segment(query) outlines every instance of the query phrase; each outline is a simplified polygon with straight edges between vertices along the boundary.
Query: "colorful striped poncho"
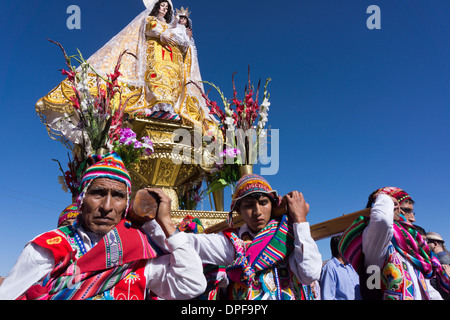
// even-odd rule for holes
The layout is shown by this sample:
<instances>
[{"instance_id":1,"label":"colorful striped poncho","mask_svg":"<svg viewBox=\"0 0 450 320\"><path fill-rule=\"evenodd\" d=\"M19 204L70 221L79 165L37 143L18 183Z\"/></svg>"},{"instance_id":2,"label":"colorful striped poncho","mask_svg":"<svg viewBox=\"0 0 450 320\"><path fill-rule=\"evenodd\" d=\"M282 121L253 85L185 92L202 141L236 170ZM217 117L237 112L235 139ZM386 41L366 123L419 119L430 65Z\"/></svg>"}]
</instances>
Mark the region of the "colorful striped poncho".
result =
<instances>
[{"instance_id":1,"label":"colorful striped poncho","mask_svg":"<svg viewBox=\"0 0 450 320\"><path fill-rule=\"evenodd\" d=\"M290 269L288 263L288 258L294 249L294 237L292 225L288 220L287 216L282 216L284 217L271 220L266 227L261 230L251 242L246 242L239 238L234 232L228 231L224 232L236 248L236 257L232 265L227 267L227 273L232 283L230 287L230 299L236 299L253 300L268 299L287 300L306 299L303 286Z\"/></svg>"},{"instance_id":2,"label":"colorful striped poncho","mask_svg":"<svg viewBox=\"0 0 450 320\"><path fill-rule=\"evenodd\" d=\"M427 280L435 276L439 285L443 291L448 293L450 289L450 278L444 271L437 258L431 254L429 247L420 234L411 224L407 222L404 216L400 215L400 221L394 221L393 227L394 233L391 242L396 252L413 265L415 269L419 271ZM371 221L368 217L359 216L354 222L343 234L339 244L339 250L343 255L352 265L357 272L361 274L364 270L362 239L363 231Z\"/></svg>"},{"instance_id":3,"label":"colorful striped poncho","mask_svg":"<svg viewBox=\"0 0 450 320\"><path fill-rule=\"evenodd\" d=\"M110 298L119 298L120 290L116 290L115 297L107 293L121 284L129 294L131 283L134 288L130 291L139 299L144 299L146 282L143 271L147 260L156 257L161 253L160 249L152 245L145 232L140 229L124 225L126 220L122 220L118 225L105 235L99 243L90 250L86 252L82 250L84 246L77 237L76 227L70 226L48 232L36 238L33 242L38 245L52 251L55 259L55 268L40 282L29 288L18 300L80 300L91 299L101 296L110 296Z\"/></svg>"}]
</instances>

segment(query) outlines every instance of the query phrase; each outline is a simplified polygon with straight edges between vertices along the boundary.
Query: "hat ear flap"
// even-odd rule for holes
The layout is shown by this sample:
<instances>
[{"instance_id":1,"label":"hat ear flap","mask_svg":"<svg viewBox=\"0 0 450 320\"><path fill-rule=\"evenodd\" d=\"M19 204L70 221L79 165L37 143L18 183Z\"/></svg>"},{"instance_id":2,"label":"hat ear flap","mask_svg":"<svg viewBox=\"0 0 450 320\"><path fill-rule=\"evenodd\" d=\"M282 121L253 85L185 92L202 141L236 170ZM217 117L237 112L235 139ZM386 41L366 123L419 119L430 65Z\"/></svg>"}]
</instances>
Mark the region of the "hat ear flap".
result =
<instances>
[{"instance_id":1,"label":"hat ear flap","mask_svg":"<svg viewBox=\"0 0 450 320\"><path fill-rule=\"evenodd\" d=\"M234 226L233 219L232 214L233 216L233 212L231 210L228 214L228 216L226 220L226 222L229 227L229 228L233 228Z\"/></svg>"},{"instance_id":2,"label":"hat ear flap","mask_svg":"<svg viewBox=\"0 0 450 320\"><path fill-rule=\"evenodd\" d=\"M84 184L86 185L82 186L82 190L78 196L76 200L76 204L80 211L81 212L83 206L83 202L84 200L85 194L89 188L93 180L89 180Z\"/></svg>"}]
</instances>

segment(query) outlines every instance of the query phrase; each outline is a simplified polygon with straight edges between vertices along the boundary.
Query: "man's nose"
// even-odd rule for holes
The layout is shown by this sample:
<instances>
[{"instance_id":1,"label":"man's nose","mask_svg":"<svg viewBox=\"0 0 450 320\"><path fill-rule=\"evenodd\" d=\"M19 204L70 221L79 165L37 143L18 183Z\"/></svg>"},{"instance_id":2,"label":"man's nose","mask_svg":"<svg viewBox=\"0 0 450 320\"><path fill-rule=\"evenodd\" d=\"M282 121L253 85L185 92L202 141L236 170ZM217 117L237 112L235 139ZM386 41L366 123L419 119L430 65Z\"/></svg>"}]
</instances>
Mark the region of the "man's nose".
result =
<instances>
[{"instance_id":1,"label":"man's nose","mask_svg":"<svg viewBox=\"0 0 450 320\"><path fill-rule=\"evenodd\" d=\"M103 197L101 204L101 209L106 212L110 212L112 209L112 195L109 193Z\"/></svg>"},{"instance_id":2,"label":"man's nose","mask_svg":"<svg viewBox=\"0 0 450 320\"><path fill-rule=\"evenodd\" d=\"M261 215L262 214L261 210L261 206L257 203L253 206L253 214L257 216Z\"/></svg>"}]
</instances>

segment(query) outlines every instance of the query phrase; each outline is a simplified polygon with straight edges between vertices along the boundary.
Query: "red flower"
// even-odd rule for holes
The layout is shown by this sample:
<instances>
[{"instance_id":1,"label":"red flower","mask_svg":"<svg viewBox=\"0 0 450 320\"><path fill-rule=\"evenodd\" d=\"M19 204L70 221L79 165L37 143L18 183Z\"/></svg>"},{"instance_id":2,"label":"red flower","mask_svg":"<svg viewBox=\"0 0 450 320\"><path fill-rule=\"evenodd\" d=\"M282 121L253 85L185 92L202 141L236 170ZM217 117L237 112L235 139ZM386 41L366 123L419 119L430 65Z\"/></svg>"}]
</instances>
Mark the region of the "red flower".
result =
<instances>
[{"instance_id":1,"label":"red flower","mask_svg":"<svg viewBox=\"0 0 450 320\"><path fill-rule=\"evenodd\" d=\"M66 75L69 81L72 82L74 81L75 77L75 72L71 71L73 70L69 71L68 71L64 69L61 70L61 71L63 75Z\"/></svg>"},{"instance_id":2,"label":"red flower","mask_svg":"<svg viewBox=\"0 0 450 320\"><path fill-rule=\"evenodd\" d=\"M73 106L75 110L79 110L80 109L79 98L78 92L75 87L72 87L73 90L75 94L75 96L68 97L72 103L72 107Z\"/></svg>"},{"instance_id":3,"label":"red flower","mask_svg":"<svg viewBox=\"0 0 450 320\"><path fill-rule=\"evenodd\" d=\"M233 113L232 117L234 121L235 126L236 125L238 120L238 115L235 113Z\"/></svg>"},{"instance_id":4,"label":"red flower","mask_svg":"<svg viewBox=\"0 0 450 320\"><path fill-rule=\"evenodd\" d=\"M113 93L114 89L120 87L117 80L122 74L118 69L116 65L116 69L114 73L113 74L109 74L108 76L110 80L110 82L107 82L107 85L110 92ZM119 66L120 68L120 65Z\"/></svg>"}]
</instances>

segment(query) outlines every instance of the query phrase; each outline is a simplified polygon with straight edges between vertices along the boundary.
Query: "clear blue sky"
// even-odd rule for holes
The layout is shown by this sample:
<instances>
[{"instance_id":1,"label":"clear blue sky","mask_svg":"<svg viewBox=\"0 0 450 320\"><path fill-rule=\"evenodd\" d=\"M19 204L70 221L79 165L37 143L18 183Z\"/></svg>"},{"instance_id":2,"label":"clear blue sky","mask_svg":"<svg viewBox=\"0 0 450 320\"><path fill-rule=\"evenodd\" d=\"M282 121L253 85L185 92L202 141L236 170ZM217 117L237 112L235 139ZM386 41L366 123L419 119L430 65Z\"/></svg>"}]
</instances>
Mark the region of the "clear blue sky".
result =
<instances>
[{"instance_id":1,"label":"clear blue sky","mask_svg":"<svg viewBox=\"0 0 450 320\"><path fill-rule=\"evenodd\" d=\"M311 207L308 219L312 225L363 208L370 193L381 186L403 187L416 201L417 223L429 231L437 232L450 242L448 198L450 191L450 128L450 29L448 25L449 0L340 0L303 0L279 2L262 0L230 1L226 2L174 0L176 7L186 6L190 8L203 79L216 84L231 98L231 74L237 70L237 84L242 93L246 79L247 65L251 65L253 82L270 77L271 107L269 114L269 124L280 131L280 168L276 175L266 177L280 193L285 194L292 190L302 191ZM60 143L50 139L35 113L34 104L63 79L59 71L65 64L59 48L45 40L49 38L61 42L70 54L76 53L77 47L87 58L145 9L140 0L123 1L87 0L61 1L47 0L42 1L10 1L2 4L0 65L0 103L3 134L0 163L2 168L0 183L0 275L6 275L15 262L24 245L36 235L54 228L60 211L71 202L70 195L62 191L57 181L58 165L50 159L55 158L65 163L67 151ZM66 26L67 6L77 4L81 10L81 30L69 30ZM374 4L381 8L381 30L370 30L366 27L367 7ZM330 259L328 239L317 242L324 259Z\"/></svg>"}]
</instances>

